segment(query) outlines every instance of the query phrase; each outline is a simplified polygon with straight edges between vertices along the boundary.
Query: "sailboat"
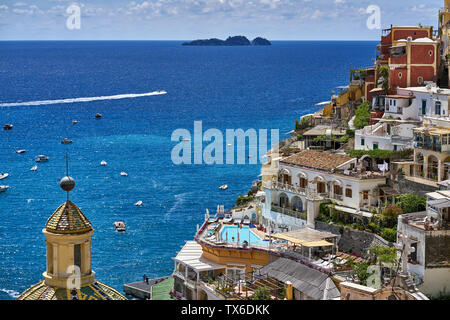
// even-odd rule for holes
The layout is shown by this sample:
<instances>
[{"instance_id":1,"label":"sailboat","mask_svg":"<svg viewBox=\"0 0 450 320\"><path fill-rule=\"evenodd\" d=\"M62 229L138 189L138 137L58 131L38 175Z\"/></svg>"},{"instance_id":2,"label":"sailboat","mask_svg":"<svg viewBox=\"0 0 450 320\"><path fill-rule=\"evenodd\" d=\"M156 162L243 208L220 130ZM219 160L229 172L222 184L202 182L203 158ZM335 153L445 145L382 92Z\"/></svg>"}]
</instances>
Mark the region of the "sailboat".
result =
<instances>
[{"instance_id":1,"label":"sailboat","mask_svg":"<svg viewBox=\"0 0 450 320\"><path fill-rule=\"evenodd\" d=\"M143 204L143 202L141 201L139 201L135 203L135 206L142 206Z\"/></svg>"},{"instance_id":2,"label":"sailboat","mask_svg":"<svg viewBox=\"0 0 450 320\"><path fill-rule=\"evenodd\" d=\"M29 170L32 171L37 171L37 167L38 168L36 165L34 166Z\"/></svg>"},{"instance_id":3,"label":"sailboat","mask_svg":"<svg viewBox=\"0 0 450 320\"><path fill-rule=\"evenodd\" d=\"M102 160L100 164L103 166L107 166L107 162L103 160Z\"/></svg>"}]
</instances>

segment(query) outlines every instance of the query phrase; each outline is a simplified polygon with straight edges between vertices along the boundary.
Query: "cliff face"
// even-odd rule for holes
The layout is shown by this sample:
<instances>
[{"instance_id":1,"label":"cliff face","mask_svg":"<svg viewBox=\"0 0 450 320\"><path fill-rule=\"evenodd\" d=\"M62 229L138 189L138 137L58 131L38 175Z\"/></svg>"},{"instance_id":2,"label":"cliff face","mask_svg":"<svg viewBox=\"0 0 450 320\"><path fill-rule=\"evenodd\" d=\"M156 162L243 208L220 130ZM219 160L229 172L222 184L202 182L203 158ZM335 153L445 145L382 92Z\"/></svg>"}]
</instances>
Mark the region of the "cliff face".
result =
<instances>
[{"instance_id":1,"label":"cliff face","mask_svg":"<svg viewBox=\"0 0 450 320\"><path fill-rule=\"evenodd\" d=\"M199 40L195 40L190 42L186 42L181 45L185 46L239 46L262 45L271 45L271 43L267 40L259 37L255 39L251 42L244 36L234 36L232 37L228 37L225 41L216 38Z\"/></svg>"}]
</instances>

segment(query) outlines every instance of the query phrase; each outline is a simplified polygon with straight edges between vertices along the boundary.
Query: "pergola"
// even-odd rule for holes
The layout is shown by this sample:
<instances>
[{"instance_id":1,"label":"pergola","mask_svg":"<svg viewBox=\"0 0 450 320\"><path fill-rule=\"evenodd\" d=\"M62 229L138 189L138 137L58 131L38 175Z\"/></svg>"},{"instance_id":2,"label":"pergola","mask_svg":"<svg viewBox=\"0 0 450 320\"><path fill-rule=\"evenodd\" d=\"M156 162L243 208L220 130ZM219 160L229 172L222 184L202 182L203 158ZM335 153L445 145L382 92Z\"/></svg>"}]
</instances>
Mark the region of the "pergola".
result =
<instances>
[{"instance_id":1,"label":"pergola","mask_svg":"<svg viewBox=\"0 0 450 320\"><path fill-rule=\"evenodd\" d=\"M308 253L308 258L311 260L312 249L317 248L327 248L331 247L331 253L336 252L337 240L337 235L331 233L325 232L320 231L309 228L304 228L296 230L271 235L272 238L283 240L296 245L299 245L301 250L302 255L305 255L303 250L307 249Z\"/></svg>"}]
</instances>

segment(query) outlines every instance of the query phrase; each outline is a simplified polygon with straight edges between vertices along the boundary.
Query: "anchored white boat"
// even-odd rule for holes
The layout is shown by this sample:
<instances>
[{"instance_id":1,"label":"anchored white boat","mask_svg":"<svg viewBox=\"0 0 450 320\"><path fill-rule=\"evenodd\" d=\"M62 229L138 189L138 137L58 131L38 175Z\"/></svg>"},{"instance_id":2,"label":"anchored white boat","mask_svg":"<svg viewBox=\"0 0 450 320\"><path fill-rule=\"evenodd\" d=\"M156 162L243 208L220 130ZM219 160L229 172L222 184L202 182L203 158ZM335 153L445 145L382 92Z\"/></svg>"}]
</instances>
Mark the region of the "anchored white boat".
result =
<instances>
[{"instance_id":1,"label":"anchored white boat","mask_svg":"<svg viewBox=\"0 0 450 320\"><path fill-rule=\"evenodd\" d=\"M121 172L120 175L126 177L129 175L125 172Z\"/></svg>"},{"instance_id":2,"label":"anchored white boat","mask_svg":"<svg viewBox=\"0 0 450 320\"><path fill-rule=\"evenodd\" d=\"M34 166L29 170L32 171L37 171L38 167L36 165Z\"/></svg>"},{"instance_id":3,"label":"anchored white boat","mask_svg":"<svg viewBox=\"0 0 450 320\"><path fill-rule=\"evenodd\" d=\"M228 185L225 184L225 185L220 186L219 188L220 190L224 190L228 189Z\"/></svg>"},{"instance_id":4,"label":"anchored white boat","mask_svg":"<svg viewBox=\"0 0 450 320\"><path fill-rule=\"evenodd\" d=\"M0 185L0 192L5 192L8 188L9 190L9 186Z\"/></svg>"},{"instance_id":5,"label":"anchored white boat","mask_svg":"<svg viewBox=\"0 0 450 320\"><path fill-rule=\"evenodd\" d=\"M6 179L9 175L8 173L0 173L0 180Z\"/></svg>"},{"instance_id":6,"label":"anchored white boat","mask_svg":"<svg viewBox=\"0 0 450 320\"><path fill-rule=\"evenodd\" d=\"M141 201L139 201L135 203L135 206L142 206L143 204L143 202Z\"/></svg>"},{"instance_id":7,"label":"anchored white boat","mask_svg":"<svg viewBox=\"0 0 450 320\"><path fill-rule=\"evenodd\" d=\"M116 221L115 220L114 225L116 229L116 231L121 232L125 232L126 230L126 225L124 221Z\"/></svg>"},{"instance_id":8,"label":"anchored white boat","mask_svg":"<svg viewBox=\"0 0 450 320\"><path fill-rule=\"evenodd\" d=\"M49 160L49 157L43 155L39 155L36 159L36 162L45 162Z\"/></svg>"},{"instance_id":9,"label":"anchored white boat","mask_svg":"<svg viewBox=\"0 0 450 320\"><path fill-rule=\"evenodd\" d=\"M79 122L77 120L73 120L72 123L73 124L77 124Z\"/></svg>"},{"instance_id":10,"label":"anchored white boat","mask_svg":"<svg viewBox=\"0 0 450 320\"><path fill-rule=\"evenodd\" d=\"M26 150L24 149L19 149L21 150L17 150L16 153L18 154L22 154L26 152Z\"/></svg>"},{"instance_id":11,"label":"anchored white boat","mask_svg":"<svg viewBox=\"0 0 450 320\"><path fill-rule=\"evenodd\" d=\"M99 113L97 113L95 116L95 118L99 119L103 116Z\"/></svg>"},{"instance_id":12,"label":"anchored white boat","mask_svg":"<svg viewBox=\"0 0 450 320\"><path fill-rule=\"evenodd\" d=\"M103 160L103 162L102 160L100 164L103 166L107 166L107 162Z\"/></svg>"}]
</instances>

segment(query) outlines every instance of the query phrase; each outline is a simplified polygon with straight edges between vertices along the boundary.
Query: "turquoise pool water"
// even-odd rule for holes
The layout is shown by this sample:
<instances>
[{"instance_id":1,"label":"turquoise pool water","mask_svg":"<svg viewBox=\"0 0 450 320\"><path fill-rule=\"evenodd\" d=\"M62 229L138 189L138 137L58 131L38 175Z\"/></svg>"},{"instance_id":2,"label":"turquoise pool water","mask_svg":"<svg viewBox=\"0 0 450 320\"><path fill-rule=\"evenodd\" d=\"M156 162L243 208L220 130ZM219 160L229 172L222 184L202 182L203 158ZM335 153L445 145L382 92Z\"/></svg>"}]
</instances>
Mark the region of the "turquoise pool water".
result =
<instances>
[{"instance_id":1,"label":"turquoise pool water","mask_svg":"<svg viewBox=\"0 0 450 320\"><path fill-rule=\"evenodd\" d=\"M221 233L223 240L229 243L233 243L233 236L234 238L234 242L242 243L246 240L250 245L257 246L269 247L269 241L264 241L257 236L248 226L243 226L240 228L237 226L224 226ZM238 233L239 235L239 242L238 239Z\"/></svg>"}]
</instances>

